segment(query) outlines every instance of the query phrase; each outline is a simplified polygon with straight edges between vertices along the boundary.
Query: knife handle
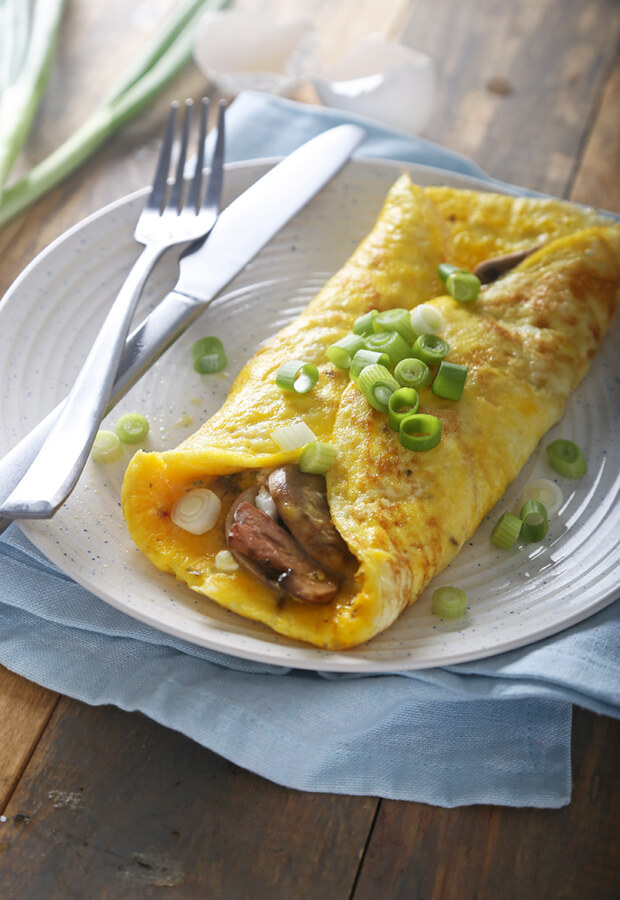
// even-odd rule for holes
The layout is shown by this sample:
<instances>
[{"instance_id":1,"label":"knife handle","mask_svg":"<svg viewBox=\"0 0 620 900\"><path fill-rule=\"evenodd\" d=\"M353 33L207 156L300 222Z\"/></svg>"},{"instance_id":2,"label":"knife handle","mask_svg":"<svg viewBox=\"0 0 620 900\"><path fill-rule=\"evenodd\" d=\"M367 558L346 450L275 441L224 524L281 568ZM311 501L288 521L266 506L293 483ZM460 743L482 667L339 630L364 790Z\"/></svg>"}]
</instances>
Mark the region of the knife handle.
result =
<instances>
[{"instance_id":1,"label":"knife handle","mask_svg":"<svg viewBox=\"0 0 620 900\"><path fill-rule=\"evenodd\" d=\"M167 295L127 339L120 361L109 404L106 410L106 415L136 382L206 307L205 303L174 291ZM65 404L64 399L0 461L0 498L5 501L26 473L45 441ZM0 534L4 531L13 520L5 517L0 517Z\"/></svg>"}]
</instances>

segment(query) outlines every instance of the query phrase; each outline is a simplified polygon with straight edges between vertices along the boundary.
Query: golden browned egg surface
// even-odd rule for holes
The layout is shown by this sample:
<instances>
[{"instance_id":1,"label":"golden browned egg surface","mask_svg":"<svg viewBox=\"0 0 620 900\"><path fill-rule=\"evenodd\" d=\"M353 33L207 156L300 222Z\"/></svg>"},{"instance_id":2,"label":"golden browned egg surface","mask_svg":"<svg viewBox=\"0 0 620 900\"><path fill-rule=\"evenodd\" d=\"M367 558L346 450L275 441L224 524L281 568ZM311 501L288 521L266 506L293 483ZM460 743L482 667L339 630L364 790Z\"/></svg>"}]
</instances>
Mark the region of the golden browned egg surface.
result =
<instances>
[{"instance_id":1,"label":"golden browned egg surface","mask_svg":"<svg viewBox=\"0 0 620 900\"><path fill-rule=\"evenodd\" d=\"M177 449L160 453L136 453L127 471L122 494L124 516L134 542L159 569L172 573L193 590L246 617L263 622L281 634L329 649L352 648L385 629L416 599L430 579L450 562L514 479L546 431L561 418L570 395L587 370L610 323L620 295L620 228L594 212L555 200L520 198L448 188L419 188L404 174L391 189L373 230L304 312L260 349L239 374L223 407ZM333 444L337 457L326 477L331 518L354 558L332 602L318 606L278 595L243 569L224 573L215 567L215 554L227 547L224 523L229 508L243 490L262 482L273 467L295 461L301 451L281 452L270 435L277 428L301 420L308 424L318 439ZM429 301L443 313L451 361L470 368L461 401L440 399L428 388L420 392L420 409L442 420L442 440L433 450L416 453L405 449L383 415L370 407L349 375L326 361L325 348L349 332L356 318L371 309L408 308ZM445 295L437 274L438 263L446 260L469 270L489 257L534 246L539 248L505 276L483 289L475 303L461 304ZM202 535L193 535L173 524L170 514L177 499L196 486L210 486L223 501L216 528ZM312 392L301 396L280 390L274 382L279 366L294 357L317 364L320 378Z\"/></svg>"}]
</instances>

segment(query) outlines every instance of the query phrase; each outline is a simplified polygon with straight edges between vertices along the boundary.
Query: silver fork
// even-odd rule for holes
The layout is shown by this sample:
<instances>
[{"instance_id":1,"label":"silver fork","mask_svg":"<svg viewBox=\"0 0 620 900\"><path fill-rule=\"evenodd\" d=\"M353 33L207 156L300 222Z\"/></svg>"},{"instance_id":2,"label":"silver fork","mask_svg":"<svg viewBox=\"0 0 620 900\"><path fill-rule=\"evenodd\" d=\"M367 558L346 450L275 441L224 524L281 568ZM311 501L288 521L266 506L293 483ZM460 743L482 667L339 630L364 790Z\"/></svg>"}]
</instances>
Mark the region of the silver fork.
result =
<instances>
[{"instance_id":1,"label":"silver fork","mask_svg":"<svg viewBox=\"0 0 620 900\"><path fill-rule=\"evenodd\" d=\"M185 201L183 176L188 148L192 108L191 100L186 101L179 155L173 182L168 191L168 176L178 113L178 102L172 105L152 187L134 233L136 240L146 246L128 275L107 316L53 428L28 470L2 506L0 513L12 518L49 518L69 495L80 476L108 402L133 314L144 285L156 262L168 247L194 241L208 235L218 216L223 177L224 127L224 106L220 103L211 169L203 201L201 197L205 140L208 116L208 101L203 99L201 107L198 147L194 174Z\"/></svg>"}]
</instances>

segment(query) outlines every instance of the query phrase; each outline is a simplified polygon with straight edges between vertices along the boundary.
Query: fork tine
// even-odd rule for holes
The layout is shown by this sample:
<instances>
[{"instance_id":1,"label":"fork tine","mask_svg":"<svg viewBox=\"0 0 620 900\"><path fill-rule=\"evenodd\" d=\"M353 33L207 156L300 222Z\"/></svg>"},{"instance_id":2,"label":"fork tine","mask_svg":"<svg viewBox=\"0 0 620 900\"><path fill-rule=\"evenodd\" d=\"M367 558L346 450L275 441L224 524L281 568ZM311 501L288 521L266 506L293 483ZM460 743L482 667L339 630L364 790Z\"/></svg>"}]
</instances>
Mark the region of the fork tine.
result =
<instances>
[{"instance_id":1,"label":"fork tine","mask_svg":"<svg viewBox=\"0 0 620 900\"><path fill-rule=\"evenodd\" d=\"M198 150L196 159L195 170L191 186L188 195L188 204L196 214L199 212L204 161L204 146L207 128L209 107L209 98L202 98L201 105L200 126L198 140Z\"/></svg>"},{"instance_id":2,"label":"fork tine","mask_svg":"<svg viewBox=\"0 0 620 900\"><path fill-rule=\"evenodd\" d=\"M190 98L185 101L185 111L180 149L176 167L175 180L170 193L167 208L179 212L181 207L184 179L183 179L191 121L193 102Z\"/></svg>"},{"instance_id":3,"label":"fork tine","mask_svg":"<svg viewBox=\"0 0 620 900\"><path fill-rule=\"evenodd\" d=\"M211 209L216 212L219 210L220 201L223 183L223 166L225 135L225 101L221 100L219 103L216 141L210 167L210 175L203 204L203 209Z\"/></svg>"},{"instance_id":4,"label":"fork tine","mask_svg":"<svg viewBox=\"0 0 620 900\"><path fill-rule=\"evenodd\" d=\"M170 111L153 181L152 187L146 203L146 209L161 211L165 195L174 136L179 105L177 101L173 101Z\"/></svg>"}]
</instances>

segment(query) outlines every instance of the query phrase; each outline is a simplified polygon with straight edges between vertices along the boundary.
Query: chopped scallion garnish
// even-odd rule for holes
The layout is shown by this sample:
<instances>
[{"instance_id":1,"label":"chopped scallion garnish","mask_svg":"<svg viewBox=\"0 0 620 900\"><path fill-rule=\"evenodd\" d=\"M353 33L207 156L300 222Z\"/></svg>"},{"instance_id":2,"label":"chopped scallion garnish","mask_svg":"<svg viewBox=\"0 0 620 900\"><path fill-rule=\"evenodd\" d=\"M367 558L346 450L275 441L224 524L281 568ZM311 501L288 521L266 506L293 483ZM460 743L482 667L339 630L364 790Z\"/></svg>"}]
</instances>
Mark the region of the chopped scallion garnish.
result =
<instances>
[{"instance_id":1,"label":"chopped scallion garnish","mask_svg":"<svg viewBox=\"0 0 620 900\"><path fill-rule=\"evenodd\" d=\"M393 392L390 397L388 403L388 413L390 426L394 431L399 432L401 423L404 418L417 412L419 407L419 395L415 389L406 387L402 387Z\"/></svg>"},{"instance_id":2,"label":"chopped scallion garnish","mask_svg":"<svg viewBox=\"0 0 620 900\"><path fill-rule=\"evenodd\" d=\"M316 436L307 424L301 420L288 425L282 426L271 433L271 436L282 452L288 452L303 447L308 443L317 440Z\"/></svg>"},{"instance_id":3,"label":"chopped scallion garnish","mask_svg":"<svg viewBox=\"0 0 620 900\"><path fill-rule=\"evenodd\" d=\"M510 549L514 544L521 533L522 521L520 517L518 517L507 511L508 512L504 512L494 527L491 536L491 542L502 549Z\"/></svg>"},{"instance_id":4,"label":"chopped scallion garnish","mask_svg":"<svg viewBox=\"0 0 620 900\"><path fill-rule=\"evenodd\" d=\"M480 291L481 284L479 279L472 273L461 271L450 274L446 281L446 288L451 296L459 302L471 302L476 299Z\"/></svg>"},{"instance_id":5,"label":"chopped scallion garnish","mask_svg":"<svg viewBox=\"0 0 620 900\"><path fill-rule=\"evenodd\" d=\"M394 308L378 313L374 318L372 323L374 331L378 333L385 331L398 333L410 344L415 340L415 333L411 322L411 318L409 310L402 308Z\"/></svg>"},{"instance_id":6,"label":"chopped scallion garnish","mask_svg":"<svg viewBox=\"0 0 620 900\"><path fill-rule=\"evenodd\" d=\"M442 360L437 374L433 383L432 390L436 395L456 401L461 398L468 372L468 367L458 364L452 363Z\"/></svg>"},{"instance_id":7,"label":"chopped scallion garnish","mask_svg":"<svg viewBox=\"0 0 620 900\"><path fill-rule=\"evenodd\" d=\"M357 380L360 372L369 365L381 365L388 369L391 364L389 356L385 353L369 350L363 348L356 352L352 360L349 372L350 376L353 380Z\"/></svg>"},{"instance_id":8,"label":"chopped scallion garnish","mask_svg":"<svg viewBox=\"0 0 620 900\"><path fill-rule=\"evenodd\" d=\"M545 478L539 478L532 481L527 484L520 498L520 507L529 500L536 500L543 504L546 508L548 517L554 515L561 507L563 503L563 493L559 486L554 482Z\"/></svg>"},{"instance_id":9,"label":"chopped scallion garnish","mask_svg":"<svg viewBox=\"0 0 620 900\"><path fill-rule=\"evenodd\" d=\"M121 416L117 422L115 428L116 433L120 441L127 444L139 443L145 439L149 431L149 422L142 414L136 413L129 413Z\"/></svg>"},{"instance_id":10,"label":"chopped scallion garnish","mask_svg":"<svg viewBox=\"0 0 620 900\"><path fill-rule=\"evenodd\" d=\"M440 279L445 283L448 277L453 274L459 272L463 271L461 268L453 264L447 263L441 263L438 267L438 274Z\"/></svg>"},{"instance_id":11,"label":"chopped scallion garnish","mask_svg":"<svg viewBox=\"0 0 620 900\"><path fill-rule=\"evenodd\" d=\"M400 361L396 366L394 370L394 375L397 381L404 387L409 387L418 390L428 386L432 379L432 373L427 364L420 359L414 358L407 358Z\"/></svg>"},{"instance_id":12,"label":"chopped scallion garnish","mask_svg":"<svg viewBox=\"0 0 620 900\"><path fill-rule=\"evenodd\" d=\"M445 320L443 314L435 307L429 304L421 304L412 309L410 315L411 324L416 335L425 334L438 334L445 328Z\"/></svg>"},{"instance_id":13,"label":"chopped scallion garnish","mask_svg":"<svg viewBox=\"0 0 620 900\"><path fill-rule=\"evenodd\" d=\"M302 360L293 359L283 364L279 369L276 375L276 385L283 390L290 391L300 394L304 394L310 391L314 387L317 382L319 375L318 369L316 365L312 363L307 363Z\"/></svg>"},{"instance_id":14,"label":"chopped scallion garnish","mask_svg":"<svg viewBox=\"0 0 620 900\"><path fill-rule=\"evenodd\" d=\"M388 405L390 397L394 391L399 389L399 385L386 367L379 365L372 365L363 369L358 376L357 383L361 391L371 406L378 411L384 413L388 411Z\"/></svg>"},{"instance_id":15,"label":"chopped scallion garnish","mask_svg":"<svg viewBox=\"0 0 620 900\"><path fill-rule=\"evenodd\" d=\"M200 339L193 344L192 349L192 354L194 369L200 374L211 374L216 373L224 369L227 363L226 355L221 339L211 336Z\"/></svg>"},{"instance_id":16,"label":"chopped scallion garnish","mask_svg":"<svg viewBox=\"0 0 620 900\"><path fill-rule=\"evenodd\" d=\"M467 607L467 595L463 590L452 586L444 586L436 589L432 596L432 609L434 614L443 619L456 619L461 617L466 613Z\"/></svg>"},{"instance_id":17,"label":"chopped scallion garnish","mask_svg":"<svg viewBox=\"0 0 620 900\"><path fill-rule=\"evenodd\" d=\"M577 479L583 477L587 472L587 463L581 450L574 442L563 439L558 439L549 444L546 449L549 461L552 467L560 474L566 477Z\"/></svg>"},{"instance_id":18,"label":"chopped scallion garnish","mask_svg":"<svg viewBox=\"0 0 620 900\"><path fill-rule=\"evenodd\" d=\"M328 471L334 461L336 453L332 445L319 441L313 441L305 446L300 456L298 463L298 467L303 472L313 474L323 474Z\"/></svg>"},{"instance_id":19,"label":"chopped scallion garnish","mask_svg":"<svg viewBox=\"0 0 620 900\"><path fill-rule=\"evenodd\" d=\"M364 337L364 344L366 349L388 354L392 365L396 364L401 360L411 356L410 344L397 332L393 331L384 331Z\"/></svg>"},{"instance_id":20,"label":"chopped scallion garnish","mask_svg":"<svg viewBox=\"0 0 620 900\"><path fill-rule=\"evenodd\" d=\"M212 529L217 522L221 509L221 500L213 491L203 488L199 488L190 491L178 499L171 511L170 518L175 525L192 534L201 535Z\"/></svg>"},{"instance_id":21,"label":"chopped scallion garnish","mask_svg":"<svg viewBox=\"0 0 620 900\"><path fill-rule=\"evenodd\" d=\"M441 439L441 421L433 415L417 413L405 417L400 424L400 443L408 449L416 451L427 451L438 445Z\"/></svg>"},{"instance_id":22,"label":"chopped scallion garnish","mask_svg":"<svg viewBox=\"0 0 620 900\"><path fill-rule=\"evenodd\" d=\"M449 353L450 349L449 344L442 338L436 335L424 334L418 337L415 342L411 351L412 356L420 359L428 365L438 364Z\"/></svg>"},{"instance_id":23,"label":"chopped scallion garnish","mask_svg":"<svg viewBox=\"0 0 620 900\"><path fill-rule=\"evenodd\" d=\"M108 430L99 430L95 438L90 453L92 460L98 463L110 463L120 458L123 454L123 450L121 442L117 434Z\"/></svg>"},{"instance_id":24,"label":"chopped scallion garnish","mask_svg":"<svg viewBox=\"0 0 620 900\"><path fill-rule=\"evenodd\" d=\"M373 309L356 319L352 329L354 334L365 336L374 332L373 323L374 318L377 314L377 310Z\"/></svg>"},{"instance_id":25,"label":"chopped scallion garnish","mask_svg":"<svg viewBox=\"0 0 620 900\"><path fill-rule=\"evenodd\" d=\"M547 511L544 505L538 501L534 500L528 500L522 507L520 511L520 517L522 521L521 534L524 540L529 543L541 541L546 536L548 529L548 520Z\"/></svg>"},{"instance_id":26,"label":"chopped scallion garnish","mask_svg":"<svg viewBox=\"0 0 620 900\"><path fill-rule=\"evenodd\" d=\"M360 335L351 333L327 347L326 354L329 360L338 367L344 369L349 369L351 364L352 359L356 352L365 346L365 338Z\"/></svg>"}]
</instances>

